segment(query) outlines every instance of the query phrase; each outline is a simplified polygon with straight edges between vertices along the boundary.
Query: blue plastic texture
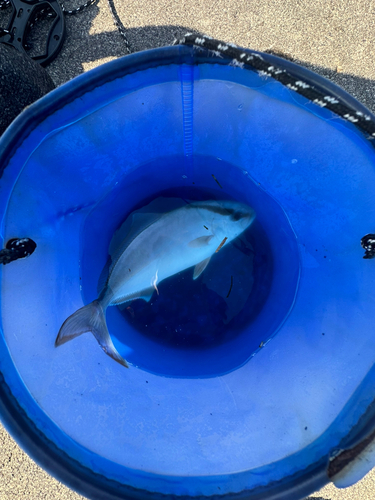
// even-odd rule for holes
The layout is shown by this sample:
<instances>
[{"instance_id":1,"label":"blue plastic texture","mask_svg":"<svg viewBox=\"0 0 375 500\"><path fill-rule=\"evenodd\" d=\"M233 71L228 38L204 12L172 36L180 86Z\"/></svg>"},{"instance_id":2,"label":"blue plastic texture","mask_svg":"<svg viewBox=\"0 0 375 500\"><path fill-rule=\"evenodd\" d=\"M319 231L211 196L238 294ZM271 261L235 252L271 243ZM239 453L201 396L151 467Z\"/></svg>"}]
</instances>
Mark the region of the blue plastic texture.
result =
<instances>
[{"instance_id":1,"label":"blue plastic texture","mask_svg":"<svg viewBox=\"0 0 375 500\"><path fill-rule=\"evenodd\" d=\"M27 235L39 245L32 256L3 267L1 279L1 413L4 424L31 456L57 478L90 498L160 498L164 496L266 499L301 499L328 481L326 472L331 452L354 442L371 429L374 376L375 341L372 335L374 262L362 259L361 237L373 230L375 218L375 154L370 144L352 125L309 102L278 83L250 71L214 62L187 47L171 47L132 55L110 63L75 79L31 106L9 128L0 141L2 240ZM55 350L54 341L62 322L79 307L95 298L97 280L105 260L113 231L137 204L163 191L176 192L192 181L202 190L215 191L255 206L257 214L256 240L272 258L272 280L261 308L237 336L211 349L190 351L164 345L146 336L116 336L121 314L113 307L108 313L108 325L116 345L132 364L128 371L103 354L93 337L87 333ZM334 95L345 94L327 81L314 77ZM211 279L220 272L212 263Z\"/></svg>"}]
</instances>

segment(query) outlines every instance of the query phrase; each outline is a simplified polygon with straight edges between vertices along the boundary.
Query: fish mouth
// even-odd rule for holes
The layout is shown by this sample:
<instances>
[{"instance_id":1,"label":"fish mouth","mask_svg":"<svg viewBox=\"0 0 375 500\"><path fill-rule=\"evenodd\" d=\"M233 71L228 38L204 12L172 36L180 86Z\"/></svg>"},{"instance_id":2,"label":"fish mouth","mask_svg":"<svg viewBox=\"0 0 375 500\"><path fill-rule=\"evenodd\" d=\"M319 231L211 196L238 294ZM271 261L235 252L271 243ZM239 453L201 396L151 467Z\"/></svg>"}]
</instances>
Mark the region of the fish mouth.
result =
<instances>
[{"instance_id":1,"label":"fish mouth","mask_svg":"<svg viewBox=\"0 0 375 500\"><path fill-rule=\"evenodd\" d=\"M254 220L256 216L255 211L251 212L249 212L244 216L243 221L243 227L246 228L250 226Z\"/></svg>"},{"instance_id":2,"label":"fish mouth","mask_svg":"<svg viewBox=\"0 0 375 500\"><path fill-rule=\"evenodd\" d=\"M244 218L248 220L250 220L250 222L254 219L256 214L255 215L255 211L250 212L246 213Z\"/></svg>"}]
</instances>

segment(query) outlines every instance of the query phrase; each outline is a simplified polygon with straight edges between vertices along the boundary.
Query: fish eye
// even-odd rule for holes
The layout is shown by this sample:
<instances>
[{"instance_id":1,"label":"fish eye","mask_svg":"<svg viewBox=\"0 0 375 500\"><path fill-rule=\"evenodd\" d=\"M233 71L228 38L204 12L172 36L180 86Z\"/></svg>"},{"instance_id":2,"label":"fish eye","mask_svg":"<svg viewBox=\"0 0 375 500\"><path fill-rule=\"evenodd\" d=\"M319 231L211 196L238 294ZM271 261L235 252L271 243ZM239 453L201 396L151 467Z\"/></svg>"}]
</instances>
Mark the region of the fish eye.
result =
<instances>
[{"instance_id":1,"label":"fish eye","mask_svg":"<svg viewBox=\"0 0 375 500\"><path fill-rule=\"evenodd\" d=\"M234 212L231 216L231 219L234 221L238 221L243 218L246 217L247 214L243 212L237 211L238 212Z\"/></svg>"}]
</instances>

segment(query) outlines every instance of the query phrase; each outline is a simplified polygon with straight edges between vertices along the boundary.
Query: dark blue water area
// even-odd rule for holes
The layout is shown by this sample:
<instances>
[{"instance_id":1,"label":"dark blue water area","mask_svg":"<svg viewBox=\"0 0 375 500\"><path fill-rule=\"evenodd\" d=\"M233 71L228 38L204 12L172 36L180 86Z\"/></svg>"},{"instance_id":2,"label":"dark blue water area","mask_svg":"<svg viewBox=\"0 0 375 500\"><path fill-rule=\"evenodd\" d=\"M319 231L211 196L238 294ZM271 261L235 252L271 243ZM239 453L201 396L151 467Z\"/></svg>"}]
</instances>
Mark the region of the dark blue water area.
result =
<instances>
[{"instance_id":1,"label":"dark blue water area","mask_svg":"<svg viewBox=\"0 0 375 500\"><path fill-rule=\"evenodd\" d=\"M195 157L189 161L182 157L168 157L142 165L116 180L113 188L106 193L86 218L81 237L81 280L84 303L97 299L99 276L109 257L109 248L113 249L114 237L125 221L131 221L130 216L150 206L157 212L162 213L194 201L229 200L243 203L255 209L256 218L245 231L213 255L207 267L197 279L193 280L193 266L159 282L149 302L142 299L133 300L119 306L110 306L107 310L108 328L116 348L130 363L142 369L165 376L186 377L199 377L216 376L237 368L251 358L277 331L292 307L299 279L299 259L295 235L282 208L254 182L244 170L213 157Z\"/></svg>"},{"instance_id":2,"label":"dark blue water area","mask_svg":"<svg viewBox=\"0 0 375 500\"><path fill-rule=\"evenodd\" d=\"M224 248L213 255L208 266L198 279L193 280L193 267L189 268L160 282L149 303L140 298L120 308L125 319L137 330L144 335L162 344L181 349L196 349L209 348L229 340L238 334L257 316L268 296L272 279L273 260L266 234L255 220L251 227ZM213 199L207 192L197 189L192 192L195 201ZM171 192L163 192L163 201L167 207L168 195L178 195L180 190L176 189Z\"/></svg>"}]
</instances>

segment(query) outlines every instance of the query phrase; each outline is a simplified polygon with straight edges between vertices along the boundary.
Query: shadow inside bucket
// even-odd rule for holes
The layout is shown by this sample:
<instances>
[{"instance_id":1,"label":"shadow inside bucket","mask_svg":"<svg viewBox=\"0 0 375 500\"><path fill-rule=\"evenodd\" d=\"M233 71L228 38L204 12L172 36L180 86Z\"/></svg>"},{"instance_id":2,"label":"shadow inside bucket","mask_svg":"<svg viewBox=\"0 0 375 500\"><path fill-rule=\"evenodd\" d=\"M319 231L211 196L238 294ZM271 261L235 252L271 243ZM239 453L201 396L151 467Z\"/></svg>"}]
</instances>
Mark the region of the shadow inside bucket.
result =
<instances>
[{"instance_id":1,"label":"shadow inside bucket","mask_svg":"<svg viewBox=\"0 0 375 500\"><path fill-rule=\"evenodd\" d=\"M186 176L184 157L162 158L141 166L119 180L115 189L111 191L92 209L85 222L82 234L81 256L82 288L84 302L88 303L97 297L98 278L108 258L108 251L114 234L133 212L154 203L159 213L166 213L188 201L229 200L243 203L255 209L256 219L245 231L219 251L214 253L207 267L197 279L193 280L193 267L187 268L159 282L150 300L136 299L117 307L109 307L107 311L108 327L116 348L129 362L143 369L167 376L198 377L216 376L239 367L264 346L282 324L293 304L299 277L299 260L295 235L283 211L275 201L250 179L246 171L214 157L193 157L193 176ZM166 257L172 261L178 257L172 253Z\"/></svg>"}]
</instances>

